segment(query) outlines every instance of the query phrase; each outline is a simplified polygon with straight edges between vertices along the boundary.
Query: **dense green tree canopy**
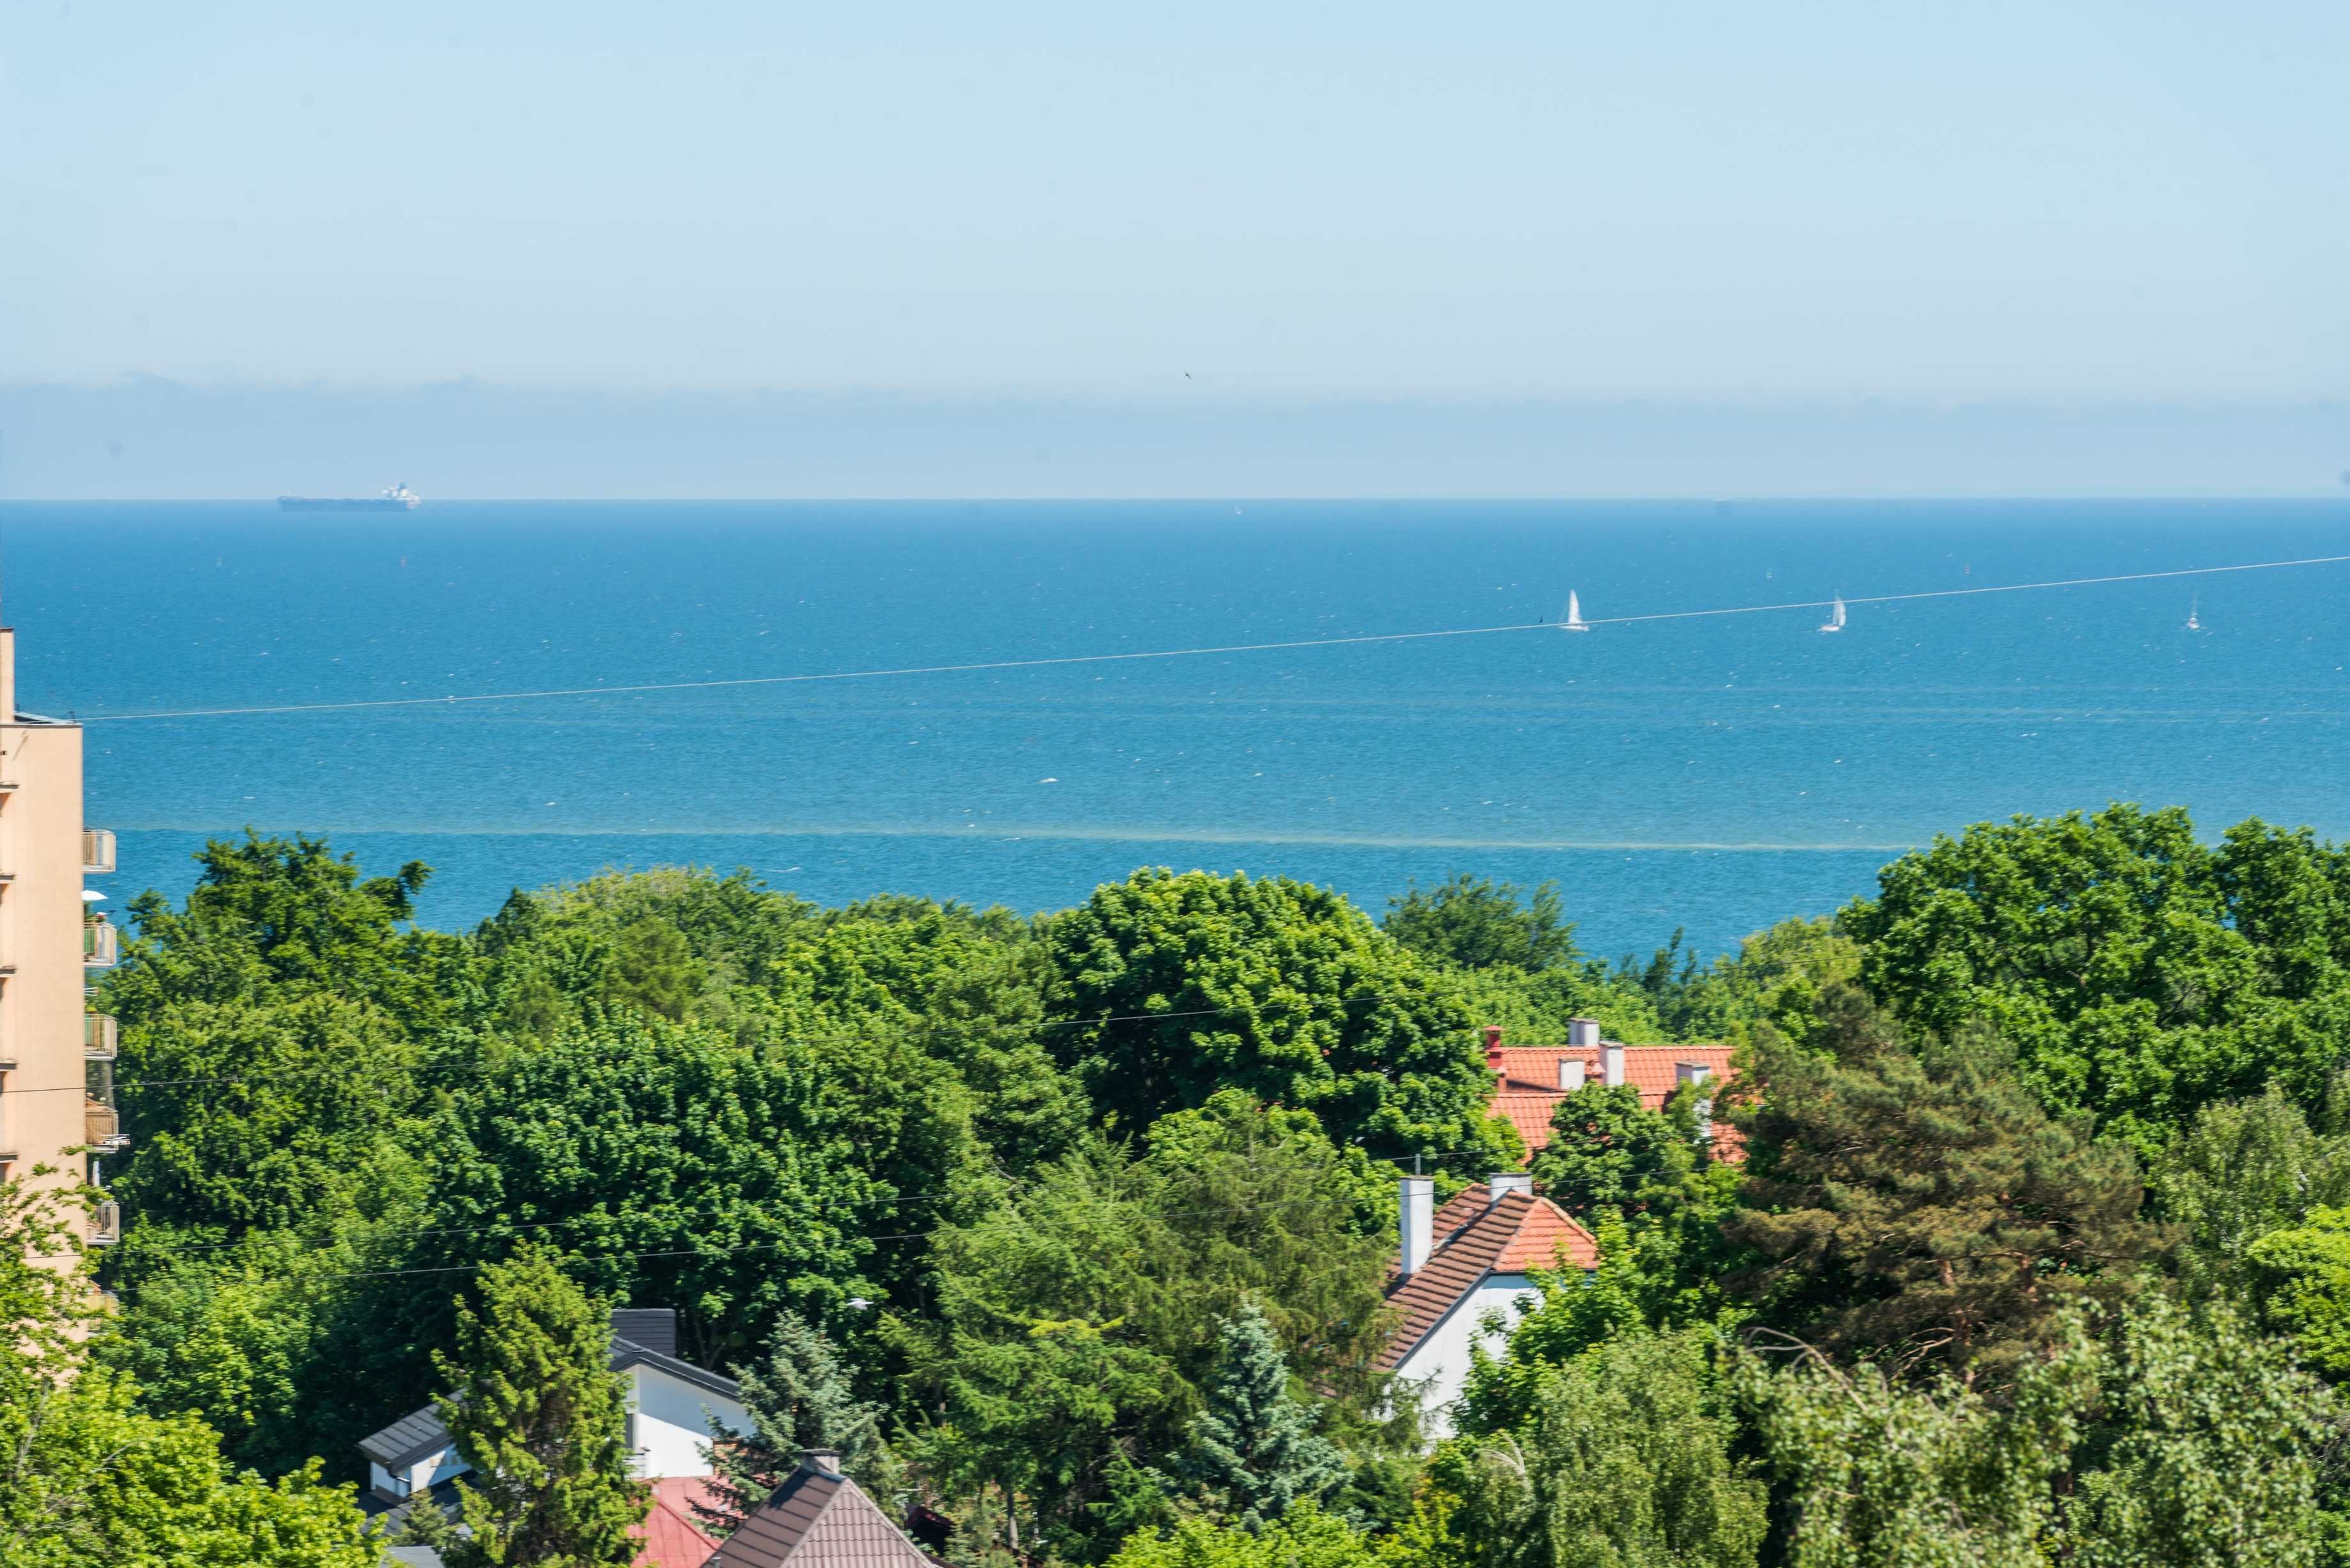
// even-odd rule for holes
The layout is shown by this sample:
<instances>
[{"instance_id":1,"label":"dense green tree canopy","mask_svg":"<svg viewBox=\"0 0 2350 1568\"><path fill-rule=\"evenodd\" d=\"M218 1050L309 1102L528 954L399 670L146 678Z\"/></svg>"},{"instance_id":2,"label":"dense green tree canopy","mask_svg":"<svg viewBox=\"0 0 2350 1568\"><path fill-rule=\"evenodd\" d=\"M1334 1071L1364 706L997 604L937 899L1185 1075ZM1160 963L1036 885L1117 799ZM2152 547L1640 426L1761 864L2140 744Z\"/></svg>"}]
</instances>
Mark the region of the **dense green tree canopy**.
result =
<instances>
[{"instance_id":1,"label":"dense green tree canopy","mask_svg":"<svg viewBox=\"0 0 2350 1568\"><path fill-rule=\"evenodd\" d=\"M158 1417L138 1409L135 1387L117 1371L93 1364L88 1333L97 1326L79 1250L77 1203L12 1182L0 1185L0 1316L11 1341L0 1362L0 1568L77 1568L96 1563L151 1568L372 1568L380 1555L347 1490L321 1485L316 1460L274 1482L224 1465L216 1434L193 1417Z\"/></svg>"},{"instance_id":2,"label":"dense green tree canopy","mask_svg":"<svg viewBox=\"0 0 2350 1568\"><path fill-rule=\"evenodd\" d=\"M1569 964L1580 958L1574 941L1574 925L1565 919L1562 898L1555 883L1544 882L1526 896L1513 883L1496 883L1462 873L1425 891L1413 883L1401 897L1391 899L1382 928L1401 945L1437 961L1471 969L1507 967L1532 972Z\"/></svg>"},{"instance_id":3,"label":"dense green tree canopy","mask_svg":"<svg viewBox=\"0 0 2350 1568\"><path fill-rule=\"evenodd\" d=\"M2294 1226L2321 1209L2350 1207L2350 1136L2315 1131L2299 1109L2273 1084L2260 1098L2207 1106L2162 1154L2151 1176L2151 1196L2158 1213L2178 1230L2177 1269L2189 1294L2199 1299L2242 1300L2253 1283L2247 1254L2269 1233Z\"/></svg>"},{"instance_id":4,"label":"dense green tree canopy","mask_svg":"<svg viewBox=\"0 0 2350 1568\"><path fill-rule=\"evenodd\" d=\"M1546 1196L1586 1222L1602 1208L1634 1215L1669 1202L1688 1187L1704 1156L1688 1102L1665 1111L1643 1109L1636 1087L1587 1083L1582 1089L1563 1098L1553 1114L1553 1139L1534 1158L1533 1169Z\"/></svg>"},{"instance_id":5,"label":"dense green tree canopy","mask_svg":"<svg viewBox=\"0 0 2350 1568\"><path fill-rule=\"evenodd\" d=\"M1054 1031L1051 1044L1100 1107L1134 1127L1233 1087L1268 1103L1314 1110L1336 1139L1386 1155L1507 1147L1503 1133L1484 1114L1488 1080L1469 1015L1437 975L1336 894L1287 880L1148 870L1097 889L1087 904L1045 922L1053 1012L1073 1025Z\"/></svg>"},{"instance_id":6,"label":"dense green tree canopy","mask_svg":"<svg viewBox=\"0 0 2350 1568\"><path fill-rule=\"evenodd\" d=\"M1752 1062L1746 1093L1760 1095L1759 1107L1742 1117L1752 1140L1743 1208L1730 1218L1726 1230L1764 1260L1753 1277L1768 1319L1821 1346L1943 1367L1965 1376L2003 1371L2041 1344L2061 1303L2086 1293L2110 1294L2127 1287L2132 1265L2153 1255L2158 1238L2137 1216L2142 1186L2127 1150L2089 1140L2080 1126L2052 1119L2018 1083L2001 1043L1974 1033L1912 1052L1885 1016L1847 990L1829 996L1825 1018L1832 1057L1765 1035Z\"/></svg>"},{"instance_id":7,"label":"dense green tree canopy","mask_svg":"<svg viewBox=\"0 0 2350 1568\"><path fill-rule=\"evenodd\" d=\"M685 1355L743 1374L760 1441L719 1456L746 1504L811 1440L844 1449L877 1501L915 1500L951 1519L953 1561L1309 1568L1992 1562L2152 1565L2350 1562L2350 1472L2334 1383L2350 1379L2350 1098L2341 854L2252 823L2199 846L2182 815L2117 809L1978 829L1887 867L1880 894L1830 921L1784 921L1711 962L1679 941L1609 965L1577 954L1554 895L1462 877L1397 899L1384 931L1336 895L1292 882L1148 870L1036 920L908 897L823 909L734 873L617 873L525 894L463 938L406 929L422 867L371 881L318 840L212 845L183 909L150 898L106 1002L121 1017L134 1153L108 1164L130 1222L103 1271L119 1301L88 1340L32 1331L78 1309L0 1267L0 1319L17 1324L25 1354L0 1368L0 1564L249 1561L344 1568L363 1542L347 1499L305 1473L356 1474L355 1438L442 1392L434 1357L480 1385L492 1544L567 1519L549 1561L619 1555L598 1297L681 1309ZM1589 1218L1603 1254L1591 1276L1541 1277L1504 1349L1472 1367L1443 1452L1425 1463L1411 1390L1372 1371L1388 1326L1398 1158L1415 1155L1450 1187L1511 1161L1473 1026L1554 1043L1580 1016L1630 1042L1718 1038L1742 1046L1743 1165L1701 1158L1685 1102L1660 1115L1602 1089L1570 1097L1533 1173L1544 1194Z\"/></svg>"},{"instance_id":8,"label":"dense green tree canopy","mask_svg":"<svg viewBox=\"0 0 2350 1568\"><path fill-rule=\"evenodd\" d=\"M598 1290L680 1310L681 1340L693 1357L713 1365L745 1356L785 1306L823 1319L864 1287L865 1235L893 1196L861 1175L848 1128L829 1118L808 1057L788 1048L754 1055L711 1031L639 1015L567 1034L541 1050L515 1055L450 1091L438 1127L433 1232L420 1238L444 1262L503 1256L518 1238L549 1237L573 1254L579 1277Z\"/></svg>"},{"instance_id":9,"label":"dense green tree canopy","mask_svg":"<svg viewBox=\"0 0 2350 1568\"><path fill-rule=\"evenodd\" d=\"M1277 1526L1255 1531L1237 1526L1222 1527L1208 1519L1188 1519L1163 1538L1155 1532L1139 1532L1112 1560L1110 1568L1374 1568L1386 1563L1397 1568L1424 1568L1432 1559L1411 1549L1418 1542L1374 1541L1333 1515L1308 1507L1297 1510Z\"/></svg>"},{"instance_id":10,"label":"dense green tree canopy","mask_svg":"<svg viewBox=\"0 0 2350 1568\"><path fill-rule=\"evenodd\" d=\"M887 1330L931 1416L909 1436L911 1456L967 1491L991 1487L1019 1496L1034 1528L1074 1555L1097 1554L1128 1527L1161 1516L1217 1354L1220 1324L1255 1303L1304 1383L1333 1391L1358 1414L1357 1438L1377 1441L1367 1423L1384 1389L1366 1370L1384 1325L1380 1288L1387 1241L1359 1235L1366 1196L1360 1168L1297 1114L1265 1114L1229 1091L1198 1112L1163 1121L1141 1152L1097 1137L1045 1168L1007 1204L971 1225L943 1228L933 1237L934 1317L893 1317Z\"/></svg>"},{"instance_id":11,"label":"dense green tree canopy","mask_svg":"<svg viewBox=\"0 0 2350 1568\"><path fill-rule=\"evenodd\" d=\"M180 911L151 891L130 905L139 935L126 946L126 963L108 980L108 1005L129 1030L150 1021L173 1003L192 1001L222 1002L254 997L286 1000L323 992L381 1008L411 1029L444 1018L469 985L460 943L443 935L400 929L431 871L420 862L401 867L396 876L362 880L350 856L335 856L324 839L275 839L248 835L244 842L213 841L199 853L200 880Z\"/></svg>"},{"instance_id":12,"label":"dense green tree canopy","mask_svg":"<svg viewBox=\"0 0 2350 1568\"><path fill-rule=\"evenodd\" d=\"M2151 1151L2205 1103L2258 1094L2272 1079L2304 1107L2322 1103L2350 1025L2350 861L2303 829L2286 833L2251 819L2229 830L2217 848L2201 845L2185 811L2116 805L2097 814L1980 825L1885 867L1879 896L1845 910L1841 924L1865 946L1861 974L1870 992L1916 1026L1944 1033L1981 1017L2014 1044L2018 1071L2052 1108L2089 1110L2106 1128Z\"/></svg>"},{"instance_id":13,"label":"dense green tree canopy","mask_svg":"<svg viewBox=\"0 0 2350 1568\"><path fill-rule=\"evenodd\" d=\"M1459 1501L1449 1522L1464 1563L1499 1568L1576 1568L1603 1563L1652 1568L1752 1568L1765 1532L1764 1486L1749 1463L1732 1458L1737 1428L1712 1368L1711 1335L1700 1331L1655 1337L1638 1328L1604 1339L1543 1372L1525 1413L1510 1426L1458 1440L1440 1459L1435 1474Z\"/></svg>"},{"instance_id":14,"label":"dense green tree canopy","mask_svg":"<svg viewBox=\"0 0 2350 1568\"><path fill-rule=\"evenodd\" d=\"M1775 1370L1751 1357L1740 1368L1739 1391L1752 1410L1767 1459L1785 1493L1783 1562L1791 1568L1876 1568L1894 1563L1975 1568L2045 1568L2045 1546L2058 1519L2054 1482L2064 1471L2095 1389L2092 1356L2076 1334L2058 1338L2055 1355L2022 1361L2011 1398L2001 1407L1947 1375L1913 1386L1889 1378L1875 1365L1845 1367L1811 1350Z\"/></svg>"}]
</instances>

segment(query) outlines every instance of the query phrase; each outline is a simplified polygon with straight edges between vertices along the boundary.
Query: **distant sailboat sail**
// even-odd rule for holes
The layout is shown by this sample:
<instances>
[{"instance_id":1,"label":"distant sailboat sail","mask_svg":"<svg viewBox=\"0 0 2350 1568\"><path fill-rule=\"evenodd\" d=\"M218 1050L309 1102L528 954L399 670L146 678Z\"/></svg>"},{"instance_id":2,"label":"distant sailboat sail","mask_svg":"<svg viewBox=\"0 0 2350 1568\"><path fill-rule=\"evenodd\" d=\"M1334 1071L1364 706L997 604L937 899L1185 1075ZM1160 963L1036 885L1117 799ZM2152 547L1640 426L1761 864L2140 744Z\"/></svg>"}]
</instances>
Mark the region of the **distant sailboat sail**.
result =
<instances>
[{"instance_id":1,"label":"distant sailboat sail","mask_svg":"<svg viewBox=\"0 0 2350 1568\"><path fill-rule=\"evenodd\" d=\"M1571 589L1565 618L1560 624L1563 630L1574 632L1588 631L1590 628L1580 615L1579 603L1576 594Z\"/></svg>"},{"instance_id":2,"label":"distant sailboat sail","mask_svg":"<svg viewBox=\"0 0 2350 1568\"><path fill-rule=\"evenodd\" d=\"M1830 618L1817 628L1824 633L1840 632L1846 623L1846 606L1839 595L1834 599Z\"/></svg>"},{"instance_id":3,"label":"distant sailboat sail","mask_svg":"<svg viewBox=\"0 0 2350 1568\"><path fill-rule=\"evenodd\" d=\"M2186 623L2186 629L2192 631L2199 631L2202 629L2199 619L2199 596L2190 597L2190 612Z\"/></svg>"}]
</instances>

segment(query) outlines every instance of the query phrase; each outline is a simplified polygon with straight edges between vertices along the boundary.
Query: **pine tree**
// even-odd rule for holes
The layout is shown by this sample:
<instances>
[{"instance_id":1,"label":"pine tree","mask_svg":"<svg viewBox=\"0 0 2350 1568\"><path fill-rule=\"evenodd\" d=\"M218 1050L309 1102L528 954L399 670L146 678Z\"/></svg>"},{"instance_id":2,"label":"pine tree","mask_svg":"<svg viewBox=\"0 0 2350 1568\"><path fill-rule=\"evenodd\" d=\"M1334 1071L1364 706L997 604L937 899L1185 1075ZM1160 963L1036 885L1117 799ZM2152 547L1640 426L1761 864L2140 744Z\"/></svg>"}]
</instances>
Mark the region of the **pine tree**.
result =
<instances>
[{"instance_id":1,"label":"pine tree","mask_svg":"<svg viewBox=\"0 0 2350 1568\"><path fill-rule=\"evenodd\" d=\"M2043 1347L2058 1310L2068 1298L2126 1295L2135 1264L2155 1252L2159 1233L2136 1217L2143 1188L2126 1148L2092 1139L2081 1118L2054 1120L2018 1082L2001 1042L1977 1031L1909 1048L1897 1023L1848 987L1823 995L1820 1036L1835 1055L1825 1058L1765 1032L1745 1085L1762 1103L1741 1116L1751 1141L1742 1209L1724 1231L1764 1260L1744 1282L1761 1301L1763 1322L1831 1352L1865 1354L1902 1368L1944 1367L1966 1378L2010 1376L2018 1359Z\"/></svg>"},{"instance_id":2,"label":"pine tree","mask_svg":"<svg viewBox=\"0 0 2350 1568\"><path fill-rule=\"evenodd\" d=\"M480 1310L460 1304L454 1360L436 1355L436 1365L456 1392L439 1402L439 1413L473 1476L457 1482L463 1520L471 1538L452 1542L446 1554L453 1568L618 1568L632 1563L639 1548L629 1531L646 1517L650 1493L629 1474L624 1380L609 1370L609 1326L606 1310L560 1272L551 1253L527 1247L510 1262L487 1267L480 1276Z\"/></svg>"},{"instance_id":3,"label":"pine tree","mask_svg":"<svg viewBox=\"0 0 2350 1568\"><path fill-rule=\"evenodd\" d=\"M1252 1303L1222 1325L1218 1358L1207 1393L1207 1408L1192 1421L1188 1474L1253 1532L1278 1520L1295 1503L1321 1501L1347 1480L1347 1466L1336 1446L1313 1433L1314 1415L1289 1396L1289 1373L1272 1328L1262 1310Z\"/></svg>"},{"instance_id":4,"label":"pine tree","mask_svg":"<svg viewBox=\"0 0 2350 1568\"><path fill-rule=\"evenodd\" d=\"M762 1364L734 1369L743 1405L754 1422L748 1437L712 1422L709 1452L713 1467L708 1501L693 1504L702 1523L722 1536L732 1532L746 1515L760 1506L796 1465L803 1449L829 1449L838 1453L844 1472L869 1481L871 1468L885 1456L879 1427L883 1406L857 1399L849 1367L827 1337L799 1315L787 1310L779 1315Z\"/></svg>"}]
</instances>

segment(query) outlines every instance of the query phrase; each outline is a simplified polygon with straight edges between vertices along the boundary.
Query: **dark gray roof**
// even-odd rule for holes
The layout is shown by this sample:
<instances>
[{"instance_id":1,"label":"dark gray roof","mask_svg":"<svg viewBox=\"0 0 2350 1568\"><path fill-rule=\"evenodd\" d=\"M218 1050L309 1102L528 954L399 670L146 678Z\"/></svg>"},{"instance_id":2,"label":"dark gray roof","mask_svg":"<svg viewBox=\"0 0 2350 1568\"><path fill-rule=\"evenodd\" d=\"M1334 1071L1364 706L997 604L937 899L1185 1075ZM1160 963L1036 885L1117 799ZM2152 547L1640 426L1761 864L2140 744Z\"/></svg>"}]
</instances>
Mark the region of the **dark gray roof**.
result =
<instances>
[{"instance_id":1,"label":"dark gray roof","mask_svg":"<svg viewBox=\"0 0 2350 1568\"><path fill-rule=\"evenodd\" d=\"M359 1445L365 1458L393 1470L448 1445L449 1434L432 1407L415 1412L363 1438Z\"/></svg>"},{"instance_id":2,"label":"dark gray roof","mask_svg":"<svg viewBox=\"0 0 2350 1568\"><path fill-rule=\"evenodd\" d=\"M670 1309L617 1311L612 1314L614 1336L608 1367L616 1373L639 1366L650 1366L684 1383L732 1401L740 1401L740 1386L734 1380L680 1360L675 1355L624 1335L624 1326L647 1327L657 1338L665 1334L671 1351L675 1344L674 1312ZM362 1455L390 1469L397 1469L450 1444L450 1435L431 1407L412 1413L360 1440ZM666 1324L641 1320L666 1319Z\"/></svg>"},{"instance_id":3,"label":"dark gray roof","mask_svg":"<svg viewBox=\"0 0 2350 1568\"><path fill-rule=\"evenodd\" d=\"M934 1561L915 1546L848 1477L802 1466L704 1562L702 1568L935 1568Z\"/></svg>"},{"instance_id":4,"label":"dark gray roof","mask_svg":"<svg viewBox=\"0 0 2350 1568\"><path fill-rule=\"evenodd\" d=\"M624 1338L615 1337L609 1368L617 1373L639 1365L654 1366L680 1380L728 1399L740 1402L740 1385L734 1380Z\"/></svg>"},{"instance_id":5,"label":"dark gray roof","mask_svg":"<svg viewBox=\"0 0 2350 1568\"><path fill-rule=\"evenodd\" d=\"M644 1308L640 1309L615 1309L610 1315L610 1327L615 1338L629 1341L662 1355L675 1356L677 1350L676 1311L672 1308Z\"/></svg>"}]
</instances>

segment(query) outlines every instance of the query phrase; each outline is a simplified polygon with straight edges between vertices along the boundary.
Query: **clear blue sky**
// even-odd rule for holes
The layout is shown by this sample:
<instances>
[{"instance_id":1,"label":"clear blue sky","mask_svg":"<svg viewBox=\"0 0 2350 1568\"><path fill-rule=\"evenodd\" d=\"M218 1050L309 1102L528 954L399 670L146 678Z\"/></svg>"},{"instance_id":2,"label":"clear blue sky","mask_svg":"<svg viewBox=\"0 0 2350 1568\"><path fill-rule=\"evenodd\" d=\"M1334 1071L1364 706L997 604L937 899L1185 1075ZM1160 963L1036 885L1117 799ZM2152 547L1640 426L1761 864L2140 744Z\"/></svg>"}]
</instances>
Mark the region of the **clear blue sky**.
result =
<instances>
[{"instance_id":1,"label":"clear blue sky","mask_svg":"<svg viewBox=\"0 0 2350 1568\"><path fill-rule=\"evenodd\" d=\"M100 384L122 376L389 386L468 377L544 388L1150 397L2323 399L2350 391L2350 5L2142 0L1669 0L1632 5L784 5L408 0L387 5L25 1L0 22L0 381Z\"/></svg>"}]
</instances>

